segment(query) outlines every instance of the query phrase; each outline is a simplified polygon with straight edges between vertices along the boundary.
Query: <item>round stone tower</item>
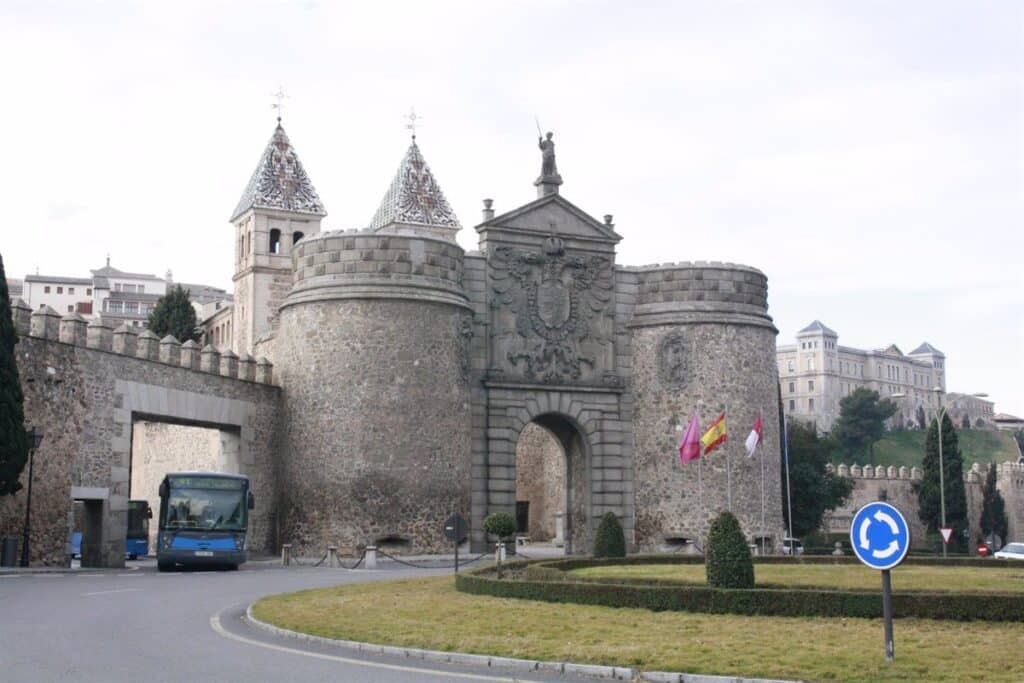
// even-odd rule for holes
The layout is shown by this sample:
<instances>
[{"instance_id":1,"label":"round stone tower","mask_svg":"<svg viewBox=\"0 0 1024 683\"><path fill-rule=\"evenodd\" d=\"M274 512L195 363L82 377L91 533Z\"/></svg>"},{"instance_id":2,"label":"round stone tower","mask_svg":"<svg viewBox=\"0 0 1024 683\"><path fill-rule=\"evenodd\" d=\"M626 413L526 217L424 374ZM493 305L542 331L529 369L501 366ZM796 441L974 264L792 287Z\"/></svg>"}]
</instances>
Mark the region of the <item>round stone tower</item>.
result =
<instances>
[{"instance_id":1,"label":"round stone tower","mask_svg":"<svg viewBox=\"0 0 1024 683\"><path fill-rule=\"evenodd\" d=\"M775 339L777 332L767 312L767 280L763 273L753 268L727 263L694 262L628 269L623 275L635 275L637 296L632 323L632 362L634 399L636 542L641 549L656 549L705 538L713 516L730 506L751 542L762 536L778 546L783 529L780 494L779 417ZM699 412L701 432L725 411L728 439L716 450L697 461L680 464L678 448L694 410ZM763 410L763 440L749 459L744 444L759 412Z\"/></svg>"},{"instance_id":2,"label":"round stone tower","mask_svg":"<svg viewBox=\"0 0 1024 683\"><path fill-rule=\"evenodd\" d=\"M368 232L328 232L305 239L293 249L293 286L281 306L276 358L284 405L279 512L281 541L294 543L299 553L319 554L329 545L356 547L374 543L393 550L435 552L450 548L441 531L444 520L455 512L467 513L470 506L470 423L468 346L472 314L462 287L464 251L451 241L428 235L404 235Z\"/></svg>"}]
</instances>

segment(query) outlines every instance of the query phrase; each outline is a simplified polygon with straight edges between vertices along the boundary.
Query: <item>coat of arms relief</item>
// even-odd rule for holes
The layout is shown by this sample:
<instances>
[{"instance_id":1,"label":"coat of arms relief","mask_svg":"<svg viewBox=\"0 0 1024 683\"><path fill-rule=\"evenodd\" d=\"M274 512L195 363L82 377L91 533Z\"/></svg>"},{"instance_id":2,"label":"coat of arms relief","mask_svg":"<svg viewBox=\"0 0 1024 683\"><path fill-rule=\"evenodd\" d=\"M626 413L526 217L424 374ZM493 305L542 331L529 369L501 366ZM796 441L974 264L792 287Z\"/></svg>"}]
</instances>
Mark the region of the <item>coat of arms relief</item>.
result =
<instances>
[{"instance_id":1,"label":"coat of arms relief","mask_svg":"<svg viewBox=\"0 0 1024 683\"><path fill-rule=\"evenodd\" d=\"M614 292L611 258L597 255L572 255L567 253L560 238L553 236L546 240L542 249L532 250L509 247L497 247L489 259L494 325L492 375L517 376L528 380L549 383L582 383L616 384L617 380L613 372L611 302Z\"/></svg>"}]
</instances>

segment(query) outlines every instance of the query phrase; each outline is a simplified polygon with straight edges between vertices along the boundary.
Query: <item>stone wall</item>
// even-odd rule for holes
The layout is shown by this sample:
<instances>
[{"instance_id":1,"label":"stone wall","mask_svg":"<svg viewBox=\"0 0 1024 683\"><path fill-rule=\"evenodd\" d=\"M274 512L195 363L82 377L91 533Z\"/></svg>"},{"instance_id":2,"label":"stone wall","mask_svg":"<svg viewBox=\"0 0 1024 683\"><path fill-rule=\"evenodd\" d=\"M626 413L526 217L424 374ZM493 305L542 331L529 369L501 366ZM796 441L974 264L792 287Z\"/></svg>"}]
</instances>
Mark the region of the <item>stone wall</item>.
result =
<instances>
[{"instance_id":1,"label":"stone wall","mask_svg":"<svg viewBox=\"0 0 1024 683\"><path fill-rule=\"evenodd\" d=\"M257 367L247 356L242 364L231 352L222 356L209 346L201 352L193 343L180 344L172 338L158 339L148 331L138 335L126 325L112 331L99 321L87 324L74 313L61 318L51 309L31 312L21 301L14 304L16 328L21 336L16 350L25 403L26 423L42 428L45 437L35 459L32 511L32 564L67 565L72 521L72 497L86 497L102 501L102 534L87 563L122 567L129 491L132 424L142 418L238 430L241 437L239 462L242 472L249 475L258 499L265 502L252 515L252 548L259 550L273 547L273 454L276 446L279 389L254 380L268 378L272 370L265 362ZM21 493L0 502L0 536L20 534L24 518L24 497ZM21 475L27 485L28 468Z\"/></svg>"},{"instance_id":2,"label":"stone wall","mask_svg":"<svg viewBox=\"0 0 1024 683\"><path fill-rule=\"evenodd\" d=\"M868 503L879 500L883 490L888 502L896 506L905 516L910 526L913 547L926 548L926 528L918 516L918 498L912 486L923 477L919 468L850 465L842 464L832 470L841 476L851 477L855 485L850 499L841 507L827 514L823 522L823 529L832 533L848 533L854 515L859 508ZM1009 525L1008 541L1024 541L1024 464L1006 462L997 466L997 488L1004 497ZM981 537L980 520L982 505L982 489L988 468L975 463L964 476L967 500L972 553L977 539Z\"/></svg>"},{"instance_id":3,"label":"stone wall","mask_svg":"<svg viewBox=\"0 0 1024 683\"><path fill-rule=\"evenodd\" d=\"M544 428L532 422L521 431L516 447L516 501L529 501L529 535L533 542L549 541L556 537L556 513L565 513L567 500L566 479L566 455L557 438Z\"/></svg>"},{"instance_id":4,"label":"stone wall","mask_svg":"<svg viewBox=\"0 0 1024 683\"><path fill-rule=\"evenodd\" d=\"M774 342L776 333L766 309L766 278L757 270L739 265L697 262L625 270L623 277L633 276L638 285L637 304L632 321L632 380L634 411L636 498L636 539L640 550L654 550L682 539L703 540L712 519L729 505L729 483L731 479L731 507L749 538L768 536L777 544L782 535L777 394ZM695 462L680 464L678 446L694 410L699 412L702 430L725 411L729 438L719 449ZM754 458L748 458L743 444L759 412L763 410L763 439Z\"/></svg>"},{"instance_id":5,"label":"stone wall","mask_svg":"<svg viewBox=\"0 0 1024 683\"><path fill-rule=\"evenodd\" d=\"M282 541L292 543L300 553L320 553L330 543L349 550L385 539L403 539L412 552L448 551L450 544L443 536L443 521L453 513L469 511L470 475L470 411L465 327L470 315L459 287L462 269L461 251L456 245L429 238L358 233L325 233L303 241L294 252L295 284L281 312L282 323L276 340L277 371L284 387L285 445L281 455Z\"/></svg>"}]
</instances>

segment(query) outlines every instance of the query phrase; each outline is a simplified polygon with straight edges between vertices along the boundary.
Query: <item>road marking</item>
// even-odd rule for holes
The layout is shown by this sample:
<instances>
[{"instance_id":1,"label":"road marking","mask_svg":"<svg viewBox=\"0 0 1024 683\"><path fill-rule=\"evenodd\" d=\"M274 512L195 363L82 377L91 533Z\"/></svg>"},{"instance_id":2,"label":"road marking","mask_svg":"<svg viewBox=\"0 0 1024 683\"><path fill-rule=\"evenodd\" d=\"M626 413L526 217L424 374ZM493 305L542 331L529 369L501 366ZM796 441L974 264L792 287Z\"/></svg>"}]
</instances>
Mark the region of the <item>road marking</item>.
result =
<instances>
[{"instance_id":1,"label":"road marking","mask_svg":"<svg viewBox=\"0 0 1024 683\"><path fill-rule=\"evenodd\" d=\"M473 674L397 665L313 652L263 642L247 638L228 632L220 623L221 615L232 607L226 607L210 618L210 626L218 635L238 642L271 650L353 665L413 673L431 675L450 679L454 678L481 681L492 681L508 683L531 683L531 679L516 677L501 677L478 674Z\"/></svg>"},{"instance_id":2,"label":"road marking","mask_svg":"<svg viewBox=\"0 0 1024 683\"><path fill-rule=\"evenodd\" d=\"M0 578L19 578L30 575L28 574L0 574Z\"/></svg>"},{"instance_id":3,"label":"road marking","mask_svg":"<svg viewBox=\"0 0 1024 683\"><path fill-rule=\"evenodd\" d=\"M118 577L128 577L141 576L140 574L136 573L122 573L115 575Z\"/></svg>"},{"instance_id":4,"label":"road marking","mask_svg":"<svg viewBox=\"0 0 1024 683\"><path fill-rule=\"evenodd\" d=\"M92 592L84 594L84 596L92 596L108 594L131 592L140 592L144 589L138 588L129 588L125 589L119 589L103 591Z\"/></svg>"}]
</instances>

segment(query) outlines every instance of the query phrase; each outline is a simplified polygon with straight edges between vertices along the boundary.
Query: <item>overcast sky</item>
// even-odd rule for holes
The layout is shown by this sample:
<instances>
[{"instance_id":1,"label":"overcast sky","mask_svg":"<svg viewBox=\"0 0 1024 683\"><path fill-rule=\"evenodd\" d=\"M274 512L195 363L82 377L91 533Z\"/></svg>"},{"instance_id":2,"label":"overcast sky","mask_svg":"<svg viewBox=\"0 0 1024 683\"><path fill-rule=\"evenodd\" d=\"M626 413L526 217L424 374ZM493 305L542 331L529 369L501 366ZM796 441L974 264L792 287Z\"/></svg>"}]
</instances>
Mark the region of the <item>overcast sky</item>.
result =
<instances>
[{"instance_id":1,"label":"overcast sky","mask_svg":"<svg viewBox=\"0 0 1024 683\"><path fill-rule=\"evenodd\" d=\"M231 288L233 238L228 219L275 125L270 94L282 85L287 95L284 125L328 211L326 230L367 226L409 143L402 116L413 106L422 118L418 144L464 225L459 243L474 249L482 197L492 197L499 214L533 199L540 162L534 117L555 133L563 195L594 216L611 213L622 236L617 262L630 265L689 260L722 260L754 265L768 274L770 308L784 344L816 317L837 331L843 345L875 349L895 342L906 353L925 339L947 353L949 390L989 393L998 410L1024 416L1024 135L1024 5L1016 2L557 2L237 2L84 3L6 0L0 4L1 123L7 135L0 173L4 212L0 250L11 278L33 273L85 276L110 253L114 267Z\"/></svg>"}]
</instances>

